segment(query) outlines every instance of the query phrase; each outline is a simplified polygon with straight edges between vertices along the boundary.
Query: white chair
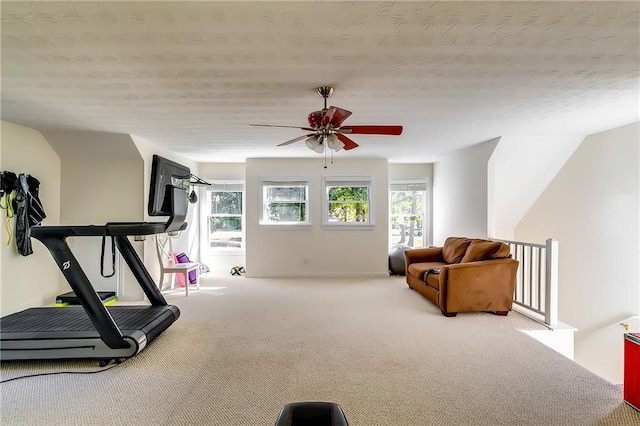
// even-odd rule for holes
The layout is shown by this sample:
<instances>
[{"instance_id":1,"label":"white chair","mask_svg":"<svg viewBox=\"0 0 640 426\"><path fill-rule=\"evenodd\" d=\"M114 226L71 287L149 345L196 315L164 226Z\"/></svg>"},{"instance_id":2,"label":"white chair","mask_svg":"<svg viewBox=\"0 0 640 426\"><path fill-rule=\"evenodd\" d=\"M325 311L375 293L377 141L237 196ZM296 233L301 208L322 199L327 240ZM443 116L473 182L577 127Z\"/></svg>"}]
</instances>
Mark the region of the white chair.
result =
<instances>
[{"instance_id":1,"label":"white chair","mask_svg":"<svg viewBox=\"0 0 640 426\"><path fill-rule=\"evenodd\" d=\"M195 271L196 275L196 289L200 290L200 264L195 262L187 263L178 263L175 261L172 243L172 237L168 236L163 240L160 235L155 235L155 240L157 253L160 269L160 279L158 283L159 290L163 290L164 278L165 274L171 274L171 289L175 288L175 278L176 274L180 274L184 277L185 289L185 296L188 297L189 293L190 282L188 276L190 271Z\"/></svg>"}]
</instances>

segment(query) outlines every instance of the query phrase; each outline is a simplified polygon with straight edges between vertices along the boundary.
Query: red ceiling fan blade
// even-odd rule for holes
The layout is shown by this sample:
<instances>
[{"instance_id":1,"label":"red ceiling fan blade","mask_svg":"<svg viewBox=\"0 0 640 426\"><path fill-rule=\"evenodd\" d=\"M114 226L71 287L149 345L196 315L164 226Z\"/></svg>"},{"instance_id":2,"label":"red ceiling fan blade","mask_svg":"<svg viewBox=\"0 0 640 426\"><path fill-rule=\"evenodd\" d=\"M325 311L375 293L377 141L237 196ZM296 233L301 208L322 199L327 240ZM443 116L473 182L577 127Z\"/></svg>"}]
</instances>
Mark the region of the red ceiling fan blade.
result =
<instances>
[{"instance_id":1,"label":"red ceiling fan blade","mask_svg":"<svg viewBox=\"0 0 640 426\"><path fill-rule=\"evenodd\" d=\"M340 141L344 142L344 148L342 149L349 150L358 147L359 145L349 138L343 134L339 133L336 133L336 135Z\"/></svg>"},{"instance_id":2,"label":"red ceiling fan blade","mask_svg":"<svg viewBox=\"0 0 640 426\"><path fill-rule=\"evenodd\" d=\"M278 125L258 124L248 124L251 126L267 127L286 128L294 128L303 130L308 131L314 131L316 130L308 127L293 126L283 125Z\"/></svg>"},{"instance_id":3,"label":"red ceiling fan blade","mask_svg":"<svg viewBox=\"0 0 640 426\"><path fill-rule=\"evenodd\" d=\"M325 113L323 117L322 124L330 124L334 127L337 128L353 113L347 110L334 106L330 106Z\"/></svg>"},{"instance_id":4,"label":"red ceiling fan blade","mask_svg":"<svg viewBox=\"0 0 640 426\"><path fill-rule=\"evenodd\" d=\"M311 136L313 136L313 134L307 134L287 141L279 144L275 146L283 146L291 144L296 142L307 138Z\"/></svg>"},{"instance_id":5,"label":"red ceiling fan blade","mask_svg":"<svg viewBox=\"0 0 640 426\"><path fill-rule=\"evenodd\" d=\"M361 134L384 135L400 135L404 127L396 125L352 125L354 126L349 126L338 129L337 132L349 134Z\"/></svg>"}]
</instances>

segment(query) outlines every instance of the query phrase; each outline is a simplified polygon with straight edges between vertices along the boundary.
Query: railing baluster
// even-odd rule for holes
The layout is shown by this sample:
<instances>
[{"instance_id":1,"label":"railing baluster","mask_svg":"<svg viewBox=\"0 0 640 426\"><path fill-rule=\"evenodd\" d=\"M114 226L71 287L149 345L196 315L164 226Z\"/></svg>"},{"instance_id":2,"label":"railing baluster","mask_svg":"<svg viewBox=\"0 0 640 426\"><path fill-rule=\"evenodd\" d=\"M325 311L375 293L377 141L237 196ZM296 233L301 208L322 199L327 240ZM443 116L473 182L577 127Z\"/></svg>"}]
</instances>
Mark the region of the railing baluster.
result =
<instances>
[{"instance_id":1,"label":"railing baluster","mask_svg":"<svg viewBox=\"0 0 640 426\"><path fill-rule=\"evenodd\" d=\"M532 307L533 305L533 277L532 273L533 269L533 265L532 261L533 257L533 247L529 247L529 264L527 270L528 268L529 274L529 303Z\"/></svg>"},{"instance_id":2,"label":"railing baluster","mask_svg":"<svg viewBox=\"0 0 640 426\"><path fill-rule=\"evenodd\" d=\"M517 273L516 282L516 296L515 300L521 302L520 291L521 282L520 277L520 272L518 269ZM514 250L514 258L519 261L519 245L515 243Z\"/></svg>"},{"instance_id":3,"label":"railing baluster","mask_svg":"<svg viewBox=\"0 0 640 426\"><path fill-rule=\"evenodd\" d=\"M495 239L509 245L513 258L519 262L516 278L516 285L514 295L514 302L522 313L553 327L558 324L558 240L548 239L545 245L507 240ZM537 250L537 255L533 252Z\"/></svg>"},{"instance_id":4,"label":"railing baluster","mask_svg":"<svg viewBox=\"0 0 640 426\"><path fill-rule=\"evenodd\" d=\"M521 250L520 262L521 282L521 289L522 303L525 303L525 275L524 260L524 256L525 248L524 244L520 244Z\"/></svg>"},{"instance_id":5,"label":"railing baluster","mask_svg":"<svg viewBox=\"0 0 640 426\"><path fill-rule=\"evenodd\" d=\"M542 304L542 291L541 291L543 283L542 278L542 253L543 249L539 247L538 248L538 269L537 280L538 286L537 284L538 292L538 301L537 308L541 310Z\"/></svg>"}]
</instances>

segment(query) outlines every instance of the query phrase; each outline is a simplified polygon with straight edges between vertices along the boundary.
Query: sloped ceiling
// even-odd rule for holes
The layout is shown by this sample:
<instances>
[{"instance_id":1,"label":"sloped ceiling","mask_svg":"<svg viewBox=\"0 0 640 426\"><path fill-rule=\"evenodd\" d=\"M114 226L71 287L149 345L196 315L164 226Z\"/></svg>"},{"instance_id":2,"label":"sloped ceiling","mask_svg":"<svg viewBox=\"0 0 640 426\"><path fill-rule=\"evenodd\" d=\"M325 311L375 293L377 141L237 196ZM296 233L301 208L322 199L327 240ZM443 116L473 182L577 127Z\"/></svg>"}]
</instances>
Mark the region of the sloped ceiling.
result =
<instances>
[{"instance_id":1,"label":"sloped ceiling","mask_svg":"<svg viewBox=\"0 0 640 426\"><path fill-rule=\"evenodd\" d=\"M302 142L282 148L274 145L303 134L295 129L251 128L250 123L305 125L307 113L322 108L322 100L314 91L320 85L333 85L336 91L328 103L354 112L347 124L404 124L403 136L353 136L361 148L337 155L355 157L385 157L394 162L430 162L443 158L455 150L506 134L565 133L588 134L638 120L639 82L639 2L300 2L2 2L2 119L40 129L49 127L135 134L198 161L242 161L249 157L317 157Z\"/></svg>"}]
</instances>

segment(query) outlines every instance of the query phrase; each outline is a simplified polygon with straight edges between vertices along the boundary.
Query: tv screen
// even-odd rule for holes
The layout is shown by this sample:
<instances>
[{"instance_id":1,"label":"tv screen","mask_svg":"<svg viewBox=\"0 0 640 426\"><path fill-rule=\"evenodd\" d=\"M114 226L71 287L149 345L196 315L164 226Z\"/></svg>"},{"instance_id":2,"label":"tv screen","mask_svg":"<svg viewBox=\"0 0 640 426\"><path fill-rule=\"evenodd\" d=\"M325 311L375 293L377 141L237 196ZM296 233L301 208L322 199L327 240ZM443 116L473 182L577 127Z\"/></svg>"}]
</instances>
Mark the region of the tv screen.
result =
<instances>
[{"instance_id":1,"label":"tv screen","mask_svg":"<svg viewBox=\"0 0 640 426\"><path fill-rule=\"evenodd\" d=\"M170 195L173 187L184 188L184 201L186 206L188 202L187 193L188 191L191 173L189 168L185 166L155 154L152 161L151 178L149 195L148 214L151 216L169 216L173 215Z\"/></svg>"}]
</instances>

